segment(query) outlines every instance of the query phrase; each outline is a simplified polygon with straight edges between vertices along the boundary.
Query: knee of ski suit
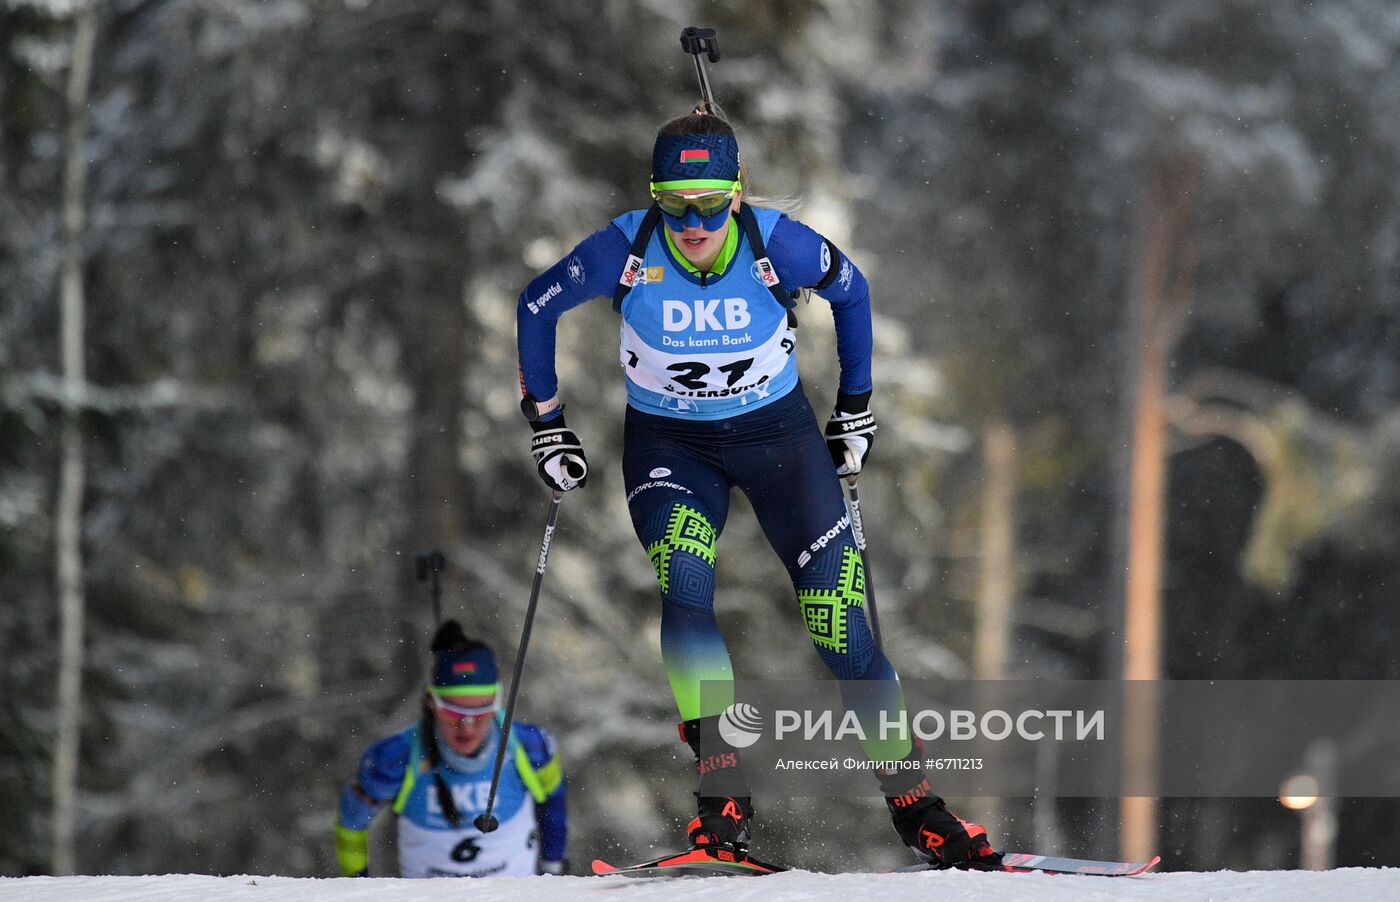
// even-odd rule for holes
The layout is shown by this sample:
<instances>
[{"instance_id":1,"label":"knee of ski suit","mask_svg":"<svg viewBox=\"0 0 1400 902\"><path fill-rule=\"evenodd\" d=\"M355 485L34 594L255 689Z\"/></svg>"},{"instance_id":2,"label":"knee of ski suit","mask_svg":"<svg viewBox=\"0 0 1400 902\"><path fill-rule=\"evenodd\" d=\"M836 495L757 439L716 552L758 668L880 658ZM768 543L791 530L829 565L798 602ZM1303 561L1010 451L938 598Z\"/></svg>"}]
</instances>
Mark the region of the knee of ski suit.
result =
<instances>
[{"instance_id":1,"label":"knee of ski suit","mask_svg":"<svg viewBox=\"0 0 1400 902\"><path fill-rule=\"evenodd\" d=\"M803 620L818 654L834 676L842 680L875 679L894 679L893 669L881 651L876 646L866 618L864 568L860 553L850 541L849 534L842 541L834 542L811 557L794 583Z\"/></svg>"},{"instance_id":2,"label":"knee of ski suit","mask_svg":"<svg viewBox=\"0 0 1400 902\"><path fill-rule=\"evenodd\" d=\"M659 509L647 531L646 551L655 569L663 601L693 610L709 612L713 609L717 532L711 520L700 506L688 500L678 500Z\"/></svg>"}]
</instances>

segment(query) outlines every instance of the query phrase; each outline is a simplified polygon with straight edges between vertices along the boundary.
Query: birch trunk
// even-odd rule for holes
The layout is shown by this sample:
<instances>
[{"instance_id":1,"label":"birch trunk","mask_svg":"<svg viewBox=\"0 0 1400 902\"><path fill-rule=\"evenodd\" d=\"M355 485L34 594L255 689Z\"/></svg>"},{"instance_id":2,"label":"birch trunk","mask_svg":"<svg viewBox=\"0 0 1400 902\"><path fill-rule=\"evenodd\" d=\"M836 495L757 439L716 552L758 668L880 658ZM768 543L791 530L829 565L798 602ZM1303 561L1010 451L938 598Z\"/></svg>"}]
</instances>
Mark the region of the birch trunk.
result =
<instances>
[{"instance_id":1,"label":"birch trunk","mask_svg":"<svg viewBox=\"0 0 1400 902\"><path fill-rule=\"evenodd\" d=\"M1016 532L1015 528L1016 468L1015 435L1010 425L999 419L983 430L983 479L981 509L981 543L975 631L974 674L978 680L1006 680L1016 580Z\"/></svg>"},{"instance_id":2,"label":"birch trunk","mask_svg":"<svg viewBox=\"0 0 1400 902\"><path fill-rule=\"evenodd\" d=\"M61 440L61 458L55 526L56 587L59 607L59 647L56 730L52 784L53 801L51 867L55 876L74 874L76 866L76 801L80 738L85 602L84 598L81 517L85 478L83 437L81 423L86 380L83 343L85 310L84 261L86 167L85 139L91 66L95 41L95 7L87 3L78 10L74 26L73 52L66 93L69 120L66 132L62 196L63 252L60 292L61 343L64 387Z\"/></svg>"}]
</instances>

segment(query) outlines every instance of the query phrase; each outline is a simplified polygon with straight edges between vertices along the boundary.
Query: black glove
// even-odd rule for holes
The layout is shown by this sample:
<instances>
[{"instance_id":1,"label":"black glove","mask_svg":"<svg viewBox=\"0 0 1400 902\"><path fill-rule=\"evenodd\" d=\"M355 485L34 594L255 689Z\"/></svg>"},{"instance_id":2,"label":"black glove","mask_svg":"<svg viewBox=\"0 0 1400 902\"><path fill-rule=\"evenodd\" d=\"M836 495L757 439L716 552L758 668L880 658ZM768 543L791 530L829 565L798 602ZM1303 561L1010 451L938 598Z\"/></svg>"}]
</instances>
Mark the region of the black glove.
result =
<instances>
[{"instance_id":1,"label":"black glove","mask_svg":"<svg viewBox=\"0 0 1400 902\"><path fill-rule=\"evenodd\" d=\"M557 491L567 491L585 485L588 470L586 458L577 435L567 428L562 414L548 421L531 421L532 431L531 452L542 480L551 488Z\"/></svg>"},{"instance_id":2,"label":"black glove","mask_svg":"<svg viewBox=\"0 0 1400 902\"><path fill-rule=\"evenodd\" d=\"M855 396L838 391L835 409L825 428L825 440L839 476L852 476L860 472L873 444L873 435L877 428L873 413L869 411L870 391Z\"/></svg>"}]
</instances>

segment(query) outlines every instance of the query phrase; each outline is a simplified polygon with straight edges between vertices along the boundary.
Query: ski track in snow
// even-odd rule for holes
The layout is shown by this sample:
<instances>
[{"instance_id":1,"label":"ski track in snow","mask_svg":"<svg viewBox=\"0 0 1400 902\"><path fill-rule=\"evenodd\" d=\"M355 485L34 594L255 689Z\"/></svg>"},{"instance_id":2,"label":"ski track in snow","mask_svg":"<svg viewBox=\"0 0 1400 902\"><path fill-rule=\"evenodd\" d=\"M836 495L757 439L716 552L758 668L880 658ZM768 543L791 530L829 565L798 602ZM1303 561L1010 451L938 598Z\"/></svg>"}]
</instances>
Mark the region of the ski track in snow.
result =
<instances>
[{"instance_id":1,"label":"ski track in snow","mask_svg":"<svg viewBox=\"0 0 1400 902\"><path fill-rule=\"evenodd\" d=\"M442 902L456 898L476 902L576 902L672 902L676 900L724 898L725 902L849 902L877 895L881 902L1100 902L1123 900L1206 902L1210 900L1260 900L1264 902L1362 902L1400 898L1400 868L1352 869L1324 872L1286 871L1161 873L1128 878L1110 878L1060 875L939 872L913 874L824 874L799 871L764 877L684 877L678 878L576 877L407 880L389 878L325 879L243 876L222 877L187 875L134 877L0 878L0 899L4 902L113 902L117 900L225 902L267 902L285 899L314 902Z\"/></svg>"}]
</instances>

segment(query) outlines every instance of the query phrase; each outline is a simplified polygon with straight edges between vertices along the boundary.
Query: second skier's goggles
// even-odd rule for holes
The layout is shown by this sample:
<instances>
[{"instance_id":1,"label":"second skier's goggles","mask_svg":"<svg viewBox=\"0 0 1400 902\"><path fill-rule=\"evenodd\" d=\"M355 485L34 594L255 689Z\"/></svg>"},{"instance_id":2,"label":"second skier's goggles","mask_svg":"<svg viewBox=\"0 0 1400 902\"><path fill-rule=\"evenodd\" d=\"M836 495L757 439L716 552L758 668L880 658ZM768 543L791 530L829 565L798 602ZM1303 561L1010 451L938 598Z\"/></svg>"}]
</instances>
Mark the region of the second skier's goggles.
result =
<instances>
[{"instance_id":1,"label":"second skier's goggles","mask_svg":"<svg viewBox=\"0 0 1400 902\"><path fill-rule=\"evenodd\" d=\"M494 699L488 704L479 706L466 706L449 702L436 693L429 693L434 709L440 717L454 725L464 721L475 724L492 719L498 707Z\"/></svg>"},{"instance_id":2,"label":"second skier's goggles","mask_svg":"<svg viewBox=\"0 0 1400 902\"><path fill-rule=\"evenodd\" d=\"M708 218L720 213L728 207L742 186L739 180L728 182L720 180L688 180L675 182L652 183L650 187L652 198L663 213L676 218L685 217L688 208L693 207L702 218Z\"/></svg>"}]
</instances>

